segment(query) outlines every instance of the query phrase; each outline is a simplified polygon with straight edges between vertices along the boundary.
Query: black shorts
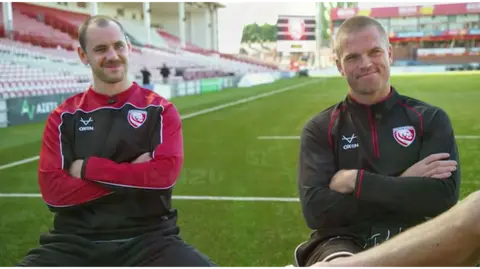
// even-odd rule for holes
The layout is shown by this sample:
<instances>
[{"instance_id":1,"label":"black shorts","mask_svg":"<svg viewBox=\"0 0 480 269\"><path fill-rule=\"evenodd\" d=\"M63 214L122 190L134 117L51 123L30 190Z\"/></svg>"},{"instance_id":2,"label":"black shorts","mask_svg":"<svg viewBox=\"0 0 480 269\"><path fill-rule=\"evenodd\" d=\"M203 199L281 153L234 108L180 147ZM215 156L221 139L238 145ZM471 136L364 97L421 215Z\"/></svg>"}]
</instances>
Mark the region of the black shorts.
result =
<instances>
[{"instance_id":1,"label":"black shorts","mask_svg":"<svg viewBox=\"0 0 480 269\"><path fill-rule=\"evenodd\" d=\"M328 239L320 240L312 240L304 243L297 247L295 253L296 265L301 267L306 266L310 266L318 262L325 261L330 261L338 258L351 256L364 250L363 246L356 240L350 237L337 236L339 237L332 237Z\"/></svg>"},{"instance_id":2,"label":"black shorts","mask_svg":"<svg viewBox=\"0 0 480 269\"><path fill-rule=\"evenodd\" d=\"M129 240L109 241L99 242L91 241L79 236L74 235L54 234L51 233L40 236L40 247L30 250L25 258L16 265L19 266L59 266L80 267L89 266L114 267L127 266L131 267L138 266L161 266L174 267L178 266L187 267L207 267L216 266L207 256L201 253L193 247L187 244L177 235L165 235L160 232L153 232Z\"/></svg>"}]
</instances>

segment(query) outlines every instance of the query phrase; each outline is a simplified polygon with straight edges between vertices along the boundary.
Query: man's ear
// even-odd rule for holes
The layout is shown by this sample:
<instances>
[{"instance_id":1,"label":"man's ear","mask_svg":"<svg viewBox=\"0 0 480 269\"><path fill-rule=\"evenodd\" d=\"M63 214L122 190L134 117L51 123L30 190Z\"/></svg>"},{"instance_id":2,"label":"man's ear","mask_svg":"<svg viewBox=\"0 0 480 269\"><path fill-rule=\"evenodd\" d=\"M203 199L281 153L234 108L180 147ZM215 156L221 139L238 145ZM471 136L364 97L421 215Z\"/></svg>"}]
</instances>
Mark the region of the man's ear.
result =
<instances>
[{"instance_id":1,"label":"man's ear","mask_svg":"<svg viewBox=\"0 0 480 269\"><path fill-rule=\"evenodd\" d=\"M128 50L128 54L131 55L132 51L132 46L130 41L127 35L125 35L125 38Z\"/></svg>"},{"instance_id":2,"label":"man's ear","mask_svg":"<svg viewBox=\"0 0 480 269\"><path fill-rule=\"evenodd\" d=\"M388 52L390 66L393 62L393 48L391 44L390 43L388 47Z\"/></svg>"},{"instance_id":3,"label":"man's ear","mask_svg":"<svg viewBox=\"0 0 480 269\"><path fill-rule=\"evenodd\" d=\"M77 48L77 52L80 59L84 65L88 65L89 64L88 59L86 53L81 47L82 46L78 46Z\"/></svg>"},{"instance_id":4,"label":"man's ear","mask_svg":"<svg viewBox=\"0 0 480 269\"><path fill-rule=\"evenodd\" d=\"M343 70L343 68L341 64L341 62L338 58L337 56L335 62L336 62L337 70L342 74L340 75L345 76L345 74Z\"/></svg>"},{"instance_id":5,"label":"man's ear","mask_svg":"<svg viewBox=\"0 0 480 269\"><path fill-rule=\"evenodd\" d=\"M132 46L130 42L127 42L127 46L129 54L130 56L132 52Z\"/></svg>"}]
</instances>

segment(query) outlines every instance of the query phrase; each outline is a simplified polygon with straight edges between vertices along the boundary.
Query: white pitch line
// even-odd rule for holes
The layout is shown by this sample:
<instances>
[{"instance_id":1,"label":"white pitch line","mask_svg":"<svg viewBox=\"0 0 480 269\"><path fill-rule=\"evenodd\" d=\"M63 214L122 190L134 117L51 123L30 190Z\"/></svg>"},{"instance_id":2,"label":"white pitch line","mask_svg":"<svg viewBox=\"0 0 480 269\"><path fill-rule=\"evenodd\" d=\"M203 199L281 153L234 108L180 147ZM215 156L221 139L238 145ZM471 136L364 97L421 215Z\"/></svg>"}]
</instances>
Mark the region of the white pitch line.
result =
<instances>
[{"instance_id":1,"label":"white pitch line","mask_svg":"<svg viewBox=\"0 0 480 269\"><path fill-rule=\"evenodd\" d=\"M299 84L286 87L276 90L256 95L246 98L235 101L221 105L206 109L196 112L192 113L182 116L181 117L182 120L194 117L219 110L230 107L249 102L266 97L274 95L288 91L305 85L312 84L318 82L318 80L312 80L314 81L309 81Z\"/></svg>"},{"instance_id":2,"label":"white pitch line","mask_svg":"<svg viewBox=\"0 0 480 269\"><path fill-rule=\"evenodd\" d=\"M299 140L300 138L300 136L258 136L257 139L262 140ZM459 139L464 139L471 140L480 139L480 136L464 135L459 135L454 138Z\"/></svg>"},{"instance_id":3,"label":"white pitch line","mask_svg":"<svg viewBox=\"0 0 480 269\"><path fill-rule=\"evenodd\" d=\"M0 165L0 170L6 169L12 167L27 163L35 161L39 159L39 156L35 156L33 157L32 157L22 160L10 163L4 165Z\"/></svg>"},{"instance_id":4,"label":"white pitch line","mask_svg":"<svg viewBox=\"0 0 480 269\"><path fill-rule=\"evenodd\" d=\"M173 195L172 198L176 200L195 200L200 201L198 200L221 201L254 201L287 202L299 202L299 198L277 197L240 197L218 196L191 196ZM13 198L41 198L41 194L33 193L0 193L0 197Z\"/></svg>"},{"instance_id":5,"label":"white pitch line","mask_svg":"<svg viewBox=\"0 0 480 269\"><path fill-rule=\"evenodd\" d=\"M300 136L260 136L256 138L260 140L296 140L300 139Z\"/></svg>"},{"instance_id":6,"label":"white pitch line","mask_svg":"<svg viewBox=\"0 0 480 269\"><path fill-rule=\"evenodd\" d=\"M466 135L459 135L454 138L458 139L480 139L480 136Z\"/></svg>"},{"instance_id":7,"label":"white pitch line","mask_svg":"<svg viewBox=\"0 0 480 269\"><path fill-rule=\"evenodd\" d=\"M262 201L283 202L299 202L299 198L293 198L271 197L239 197L217 196L175 196L174 194L173 199L184 200L203 200L224 201Z\"/></svg>"},{"instance_id":8,"label":"white pitch line","mask_svg":"<svg viewBox=\"0 0 480 269\"><path fill-rule=\"evenodd\" d=\"M181 116L182 120L191 118L212 112L231 107L256 100L281 93L306 85L311 84L318 82L318 78L314 80L286 87L276 90L256 95L246 98L224 104L213 107L188 114ZM31 162L38 160L40 156L35 156L26 159L6 164L0 166L0 170L6 169L12 167Z\"/></svg>"}]
</instances>

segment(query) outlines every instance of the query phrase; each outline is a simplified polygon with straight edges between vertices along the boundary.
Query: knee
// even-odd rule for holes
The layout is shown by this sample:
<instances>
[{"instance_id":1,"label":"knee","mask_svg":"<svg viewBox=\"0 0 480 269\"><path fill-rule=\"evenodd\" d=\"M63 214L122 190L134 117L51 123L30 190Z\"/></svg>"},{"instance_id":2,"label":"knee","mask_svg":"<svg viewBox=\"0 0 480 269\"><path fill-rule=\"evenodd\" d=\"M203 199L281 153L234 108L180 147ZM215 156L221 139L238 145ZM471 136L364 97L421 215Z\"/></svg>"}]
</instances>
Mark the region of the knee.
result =
<instances>
[{"instance_id":1,"label":"knee","mask_svg":"<svg viewBox=\"0 0 480 269\"><path fill-rule=\"evenodd\" d=\"M469 227L464 227L466 228L472 232L472 236L474 234L478 236L479 239L480 237L480 225L477 224L480 220L480 191L475 191L467 196L463 201L464 205L464 212L463 216L467 219L466 224Z\"/></svg>"},{"instance_id":2,"label":"knee","mask_svg":"<svg viewBox=\"0 0 480 269\"><path fill-rule=\"evenodd\" d=\"M465 206L471 214L472 218L474 218L478 220L480 220L480 191L475 191L467 196L464 200Z\"/></svg>"}]
</instances>

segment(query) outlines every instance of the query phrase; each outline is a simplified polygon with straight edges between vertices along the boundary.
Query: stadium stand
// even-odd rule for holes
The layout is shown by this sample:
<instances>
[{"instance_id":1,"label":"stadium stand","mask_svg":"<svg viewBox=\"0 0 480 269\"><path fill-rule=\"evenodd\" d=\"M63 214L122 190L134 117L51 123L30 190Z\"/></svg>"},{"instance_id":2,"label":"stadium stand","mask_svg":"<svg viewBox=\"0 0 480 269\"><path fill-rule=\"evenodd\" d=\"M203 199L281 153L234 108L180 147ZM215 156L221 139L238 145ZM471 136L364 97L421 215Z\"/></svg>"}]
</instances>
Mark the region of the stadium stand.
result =
<instances>
[{"instance_id":1,"label":"stadium stand","mask_svg":"<svg viewBox=\"0 0 480 269\"><path fill-rule=\"evenodd\" d=\"M13 6L14 31L10 37L4 30L2 6L0 6L0 51L1 58L0 97L6 98L18 96L37 95L61 93L72 93L82 91L91 83L91 76L88 69L79 61L76 51L79 26L89 15L66 11L58 9L26 3L14 2ZM174 77L170 81L193 80L204 78L243 74L247 72L260 72L276 70L277 66L257 60L247 59L204 49L188 41L186 48L181 48L179 37L163 30L151 28L151 45L145 37L145 28L142 22L119 19L126 31L129 38L133 45L133 54L131 58L130 72L135 78L140 78L140 70L145 67L151 71L153 81L161 81L160 68L164 63L173 70Z\"/></svg>"},{"instance_id":2,"label":"stadium stand","mask_svg":"<svg viewBox=\"0 0 480 269\"><path fill-rule=\"evenodd\" d=\"M64 93L72 93L83 91L90 83L89 70L80 64L78 60L72 60L73 52L60 49L44 48L2 38L0 42L0 96L6 99L12 97Z\"/></svg>"},{"instance_id":3,"label":"stadium stand","mask_svg":"<svg viewBox=\"0 0 480 269\"><path fill-rule=\"evenodd\" d=\"M150 28L151 42L150 45L148 41L146 29L143 23L135 21L131 21L123 19L119 19L119 22L122 24L126 31L131 36L128 38L134 38L140 45L144 46L151 45L152 47L163 49L166 49L168 46L164 39L159 36L153 27Z\"/></svg>"},{"instance_id":4,"label":"stadium stand","mask_svg":"<svg viewBox=\"0 0 480 269\"><path fill-rule=\"evenodd\" d=\"M480 63L480 56L477 52L479 48L480 32L480 5L476 3L447 3L424 6L392 7L381 7L362 10L358 8L353 9L343 8L335 8L331 10L331 30L334 34L345 19L358 14L368 14L378 20L385 28L390 36L390 41L393 45L394 65L440 65L457 64L464 65Z\"/></svg>"}]
</instances>

